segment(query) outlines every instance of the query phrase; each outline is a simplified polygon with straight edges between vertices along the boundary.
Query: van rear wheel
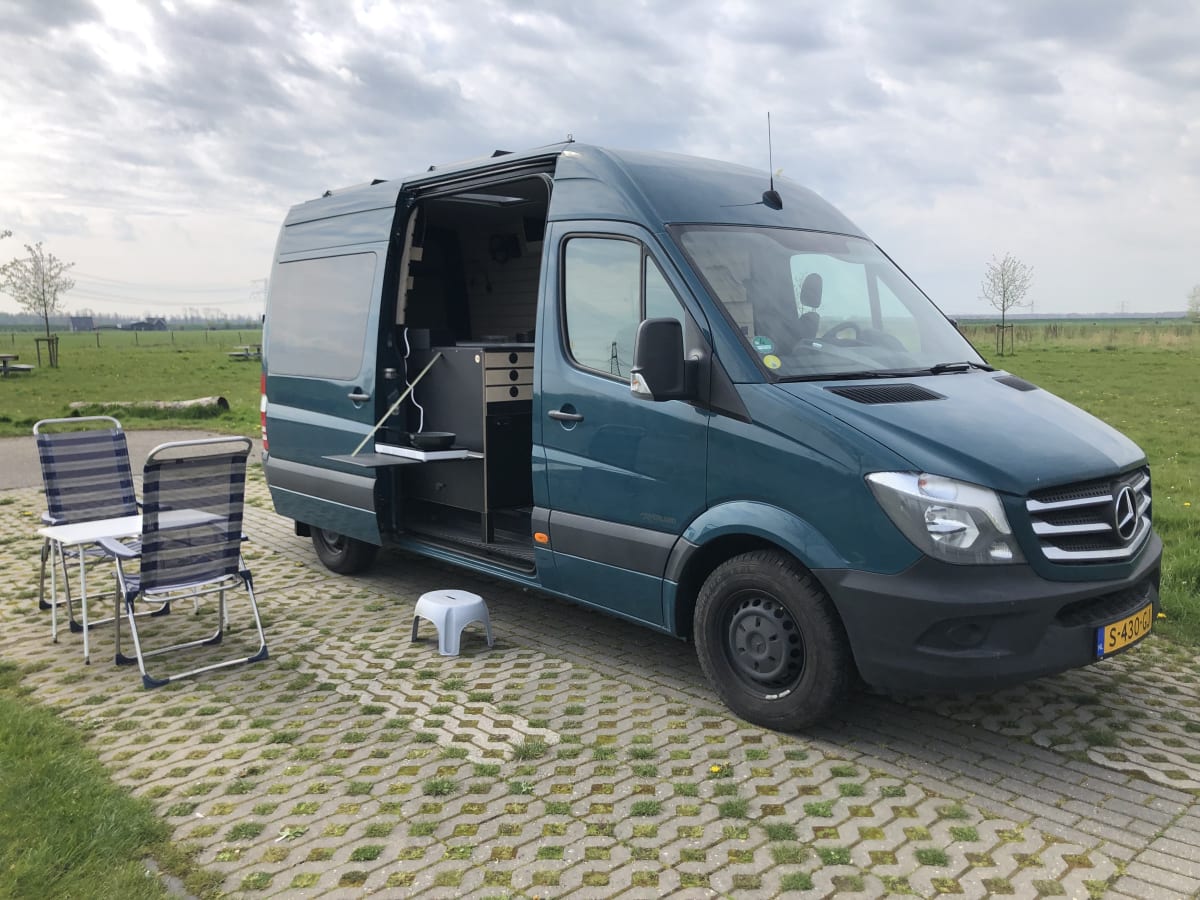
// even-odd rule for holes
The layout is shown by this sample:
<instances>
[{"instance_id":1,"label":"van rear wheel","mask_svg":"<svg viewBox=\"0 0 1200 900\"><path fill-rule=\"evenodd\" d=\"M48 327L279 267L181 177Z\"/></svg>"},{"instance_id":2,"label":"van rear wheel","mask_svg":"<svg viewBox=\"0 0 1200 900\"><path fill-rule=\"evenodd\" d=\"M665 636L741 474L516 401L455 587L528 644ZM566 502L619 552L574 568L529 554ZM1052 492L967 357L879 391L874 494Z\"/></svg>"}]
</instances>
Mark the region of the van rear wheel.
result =
<instances>
[{"instance_id":1,"label":"van rear wheel","mask_svg":"<svg viewBox=\"0 0 1200 900\"><path fill-rule=\"evenodd\" d=\"M700 666L715 690L736 714L755 724L782 731L802 730L828 716L848 689L853 667L845 632L829 598L812 576L791 557L774 549L743 553L716 567L699 592L694 614L694 634Z\"/></svg>"},{"instance_id":2,"label":"van rear wheel","mask_svg":"<svg viewBox=\"0 0 1200 900\"><path fill-rule=\"evenodd\" d=\"M333 531L312 527L311 538L318 558L327 569L340 574L353 574L365 570L372 563L379 548L375 545L352 538Z\"/></svg>"}]
</instances>

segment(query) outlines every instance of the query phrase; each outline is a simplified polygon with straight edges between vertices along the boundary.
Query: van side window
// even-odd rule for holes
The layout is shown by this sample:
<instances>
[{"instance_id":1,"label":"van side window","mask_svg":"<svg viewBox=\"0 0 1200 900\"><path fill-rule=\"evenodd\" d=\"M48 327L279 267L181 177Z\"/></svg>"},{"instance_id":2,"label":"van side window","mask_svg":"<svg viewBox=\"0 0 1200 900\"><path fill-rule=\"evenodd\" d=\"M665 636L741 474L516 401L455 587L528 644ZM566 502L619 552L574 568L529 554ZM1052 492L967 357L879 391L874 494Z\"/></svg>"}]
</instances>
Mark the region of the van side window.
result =
<instances>
[{"instance_id":1,"label":"van side window","mask_svg":"<svg viewBox=\"0 0 1200 900\"><path fill-rule=\"evenodd\" d=\"M641 246L635 241L603 238L574 238L567 242L564 263L564 305L565 331L570 354L579 365L604 373L620 376L628 375L633 336L640 318L640 290Z\"/></svg>"},{"instance_id":2,"label":"van side window","mask_svg":"<svg viewBox=\"0 0 1200 900\"><path fill-rule=\"evenodd\" d=\"M658 267L639 242L625 239L581 237L567 241L564 257L564 329L570 354L579 365L606 374L624 378L630 373L637 326L643 319L653 317L683 318L681 303Z\"/></svg>"},{"instance_id":3,"label":"van side window","mask_svg":"<svg viewBox=\"0 0 1200 900\"><path fill-rule=\"evenodd\" d=\"M645 259L645 294L643 319L654 318L674 318L683 322L682 304L653 259L648 256Z\"/></svg>"},{"instance_id":4,"label":"van side window","mask_svg":"<svg viewBox=\"0 0 1200 900\"><path fill-rule=\"evenodd\" d=\"M287 297L289 301L272 306L267 349L273 373L299 375L348 380L357 378L362 366L368 317L371 309L376 261L376 253L355 254L278 263L272 274L271 291Z\"/></svg>"}]
</instances>

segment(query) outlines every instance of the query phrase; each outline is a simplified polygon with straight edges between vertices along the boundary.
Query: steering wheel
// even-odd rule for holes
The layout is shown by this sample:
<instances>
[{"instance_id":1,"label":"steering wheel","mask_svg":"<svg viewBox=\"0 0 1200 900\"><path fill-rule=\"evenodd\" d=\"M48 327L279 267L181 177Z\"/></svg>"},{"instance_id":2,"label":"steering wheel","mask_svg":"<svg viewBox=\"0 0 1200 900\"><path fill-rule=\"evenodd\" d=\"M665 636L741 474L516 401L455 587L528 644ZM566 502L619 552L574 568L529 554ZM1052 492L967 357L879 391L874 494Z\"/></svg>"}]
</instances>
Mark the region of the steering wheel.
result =
<instances>
[{"instance_id":1,"label":"steering wheel","mask_svg":"<svg viewBox=\"0 0 1200 900\"><path fill-rule=\"evenodd\" d=\"M859 331L859 326L853 321L847 320L838 323L827 329L820 339L837 343L847 342L862 343ZM852 331L854 335L850 338L839 338L838 334L844 331Z\"/></svg>"}]
</instances>

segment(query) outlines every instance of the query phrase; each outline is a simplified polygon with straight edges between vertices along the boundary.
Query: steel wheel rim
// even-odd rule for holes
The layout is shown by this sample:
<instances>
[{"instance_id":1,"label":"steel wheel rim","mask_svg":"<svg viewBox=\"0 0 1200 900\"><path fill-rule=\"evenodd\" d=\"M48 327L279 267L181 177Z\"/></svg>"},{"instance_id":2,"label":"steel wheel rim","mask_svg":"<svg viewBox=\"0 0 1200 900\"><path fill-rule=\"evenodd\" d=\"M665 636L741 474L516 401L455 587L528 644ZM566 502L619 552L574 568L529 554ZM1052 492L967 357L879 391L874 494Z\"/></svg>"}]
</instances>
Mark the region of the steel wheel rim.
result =
<instances>
[{"instance_id":1,"label":"steel wheel rim","mask_svg":"<svg viewBox=\"0 0 1200 900\"><path fill-rule=\"evenodd\" d=\"M333 552L340 552L345 548L347 538L339 533L330 531L323 529L317 529L322 543L327 549Z\"/></svg>"},{"instance_id":2,"label":"steel wheel rim","mask_svg":"<svg viewBox=\"0 0 1200 900\"><path fill-rule=\"evenodd\" d=\"M739 679L753 688L772 694L786 693L797 685L804 672L806 655L803 637L794 617L778 599L758 591L745 591L733 597L725 631L725 649L730 666Z\"/></svg>"}]
</instances>

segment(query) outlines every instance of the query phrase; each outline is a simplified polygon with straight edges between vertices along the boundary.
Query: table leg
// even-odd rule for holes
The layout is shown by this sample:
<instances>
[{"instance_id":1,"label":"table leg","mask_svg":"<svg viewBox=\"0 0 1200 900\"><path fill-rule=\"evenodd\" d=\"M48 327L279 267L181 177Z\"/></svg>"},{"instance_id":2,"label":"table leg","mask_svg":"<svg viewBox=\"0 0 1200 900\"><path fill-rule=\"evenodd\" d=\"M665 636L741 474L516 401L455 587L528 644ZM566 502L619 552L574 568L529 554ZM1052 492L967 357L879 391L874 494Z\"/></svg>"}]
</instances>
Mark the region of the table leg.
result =
<instances>
[{"instance_id":1,"label":"table leg","mask_svg":"<svg viewBox=\"0 0 1200 900\"><path fill-rule=\"evenodd\" d=\"M84 659L85 665L90 664L88 611L87 596L85 559L86 555L81 549L79 554L80 564L80 596L82 612L83 639L84 649Z\"/></svg>"},{"instance_id":2,"label":"table leg","mask_svg":"<svg viewBox=\"0 0 1200 900\"><path fill-rule=\"evenodd\" d=\"M61 556L61 546L57 541L53 541L51 546L52 556L51 560L52 600L51 604L52 616L52 642L57 643L58 638L57 623L57 610L58 606L57 595L57 580L56 576Z\"/></svg>"}]
</instances>

